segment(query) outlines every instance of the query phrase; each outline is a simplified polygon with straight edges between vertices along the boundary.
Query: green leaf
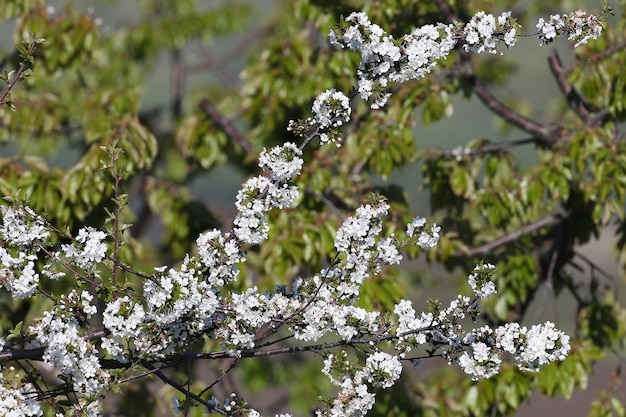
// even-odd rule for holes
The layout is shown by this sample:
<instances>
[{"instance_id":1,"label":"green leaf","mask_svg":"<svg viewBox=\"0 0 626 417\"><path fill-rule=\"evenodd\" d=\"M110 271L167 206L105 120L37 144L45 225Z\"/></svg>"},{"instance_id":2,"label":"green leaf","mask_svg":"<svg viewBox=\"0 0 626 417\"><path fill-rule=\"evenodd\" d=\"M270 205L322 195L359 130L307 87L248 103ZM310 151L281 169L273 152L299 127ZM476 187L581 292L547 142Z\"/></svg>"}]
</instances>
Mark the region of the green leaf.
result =
<instances>
[{"instance_id":1,"label":"green leaf","mask_svg":"<svg viewBox=\"0 0 626 417\"><path fill-rule=\"evenodd\" d=\"M449 180L450 186L453 192L457 196L463 196L468 188L468 178L469 176L466 169L461 166L456 166L450 175Z\"/></svg>"}]
</instances>

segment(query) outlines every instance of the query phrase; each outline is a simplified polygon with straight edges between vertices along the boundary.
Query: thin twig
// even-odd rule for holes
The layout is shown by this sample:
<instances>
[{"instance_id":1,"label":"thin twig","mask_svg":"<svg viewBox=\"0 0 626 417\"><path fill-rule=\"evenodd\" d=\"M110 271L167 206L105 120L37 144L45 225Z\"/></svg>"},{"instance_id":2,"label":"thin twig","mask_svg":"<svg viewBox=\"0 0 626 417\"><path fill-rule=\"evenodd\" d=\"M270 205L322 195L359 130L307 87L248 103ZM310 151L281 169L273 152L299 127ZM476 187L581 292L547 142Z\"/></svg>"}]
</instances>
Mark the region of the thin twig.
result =
<instances>
[{"instance_id":1,"label":"thin twig","mask_svg":"<svg viewBox=\"0 0 626 417\"><path fill-rule=\"evenodd\" d=\"M224 411L217 408L212 404L206 401L199 396L190 392L183 386L176 381L164 374L162 371L155 368L150 364L145 364L143 365L149 369L154 369L154 374L158 376L162 381L176 389L180 392L190 397L197 402L205 406L208 410L217 412L221 414L226 415Z\"/></svg>"},{"instance_id":2,"label":"thin twig","mask_svg":"<svg viewBox=\"0 0 626 417\"><path fill-rule=\"evenodd\" d=\"M4 104L6 98L10 92L14 87L18 81L22 78L24 72L27 68L27 61L25 58L20 64L19 68L11 79L7 84L5 88L0 94L0 103ZM28 52L26 52L30 55L34 52L38 43L36 39L32 39L29 45Z\"/></svg>"},{"instance_id":3,"label":"thin twig","mask_svg":"<svg viewBox=\"0 0 626 417\"><path fill-rule=\"evenodd\" d=\"M546 140L543 138L535 137L526 138L511 140L494 143L483 146L476 149L469 150L468 155L482 155L492 153L496 153L512 148L528 144L534 144L538 145L542 144L546 144ZM452 150L443 151L443 155L447 157L451 157L455 155Z\"/></svg>"},{"instance_id":4,"label":"thin twig","mask_svg":"<svg viewBox=\"0 0 626 417\"><path fill-rule=\"evenodd\" d=\"M583 58L579 58L567 67L566 66L565 72L568 73L576 67L582 65L589 65L608 58L614 54L626 48L626 40L598 53Z\"/></svg>"}]
</instances>

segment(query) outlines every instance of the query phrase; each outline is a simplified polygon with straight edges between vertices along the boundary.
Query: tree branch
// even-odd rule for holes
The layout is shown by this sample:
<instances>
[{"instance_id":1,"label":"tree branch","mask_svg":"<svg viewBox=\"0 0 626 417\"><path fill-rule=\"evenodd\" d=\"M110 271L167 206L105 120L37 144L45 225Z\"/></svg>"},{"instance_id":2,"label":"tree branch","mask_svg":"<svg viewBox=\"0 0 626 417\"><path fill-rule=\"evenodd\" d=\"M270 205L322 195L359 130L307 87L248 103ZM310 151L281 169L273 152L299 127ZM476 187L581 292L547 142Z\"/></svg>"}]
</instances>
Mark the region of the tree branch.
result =
<instances>
[{"instance_id":1,"label":"tree branch","mask_svg":"<svg viewBox=\"0 0 626 417\"><path fill-rule=\"evenodd\" d=\"M626 41L617 44L612 47L600 52L593 55L588 56L583 59L578 59L566 68L565 73L570 71L577 66L582 65L586 65L597 62L603 60L620 51L621 50L626 49Z\"/></svg>"},{"instance_id":2,"label":"tree branch","mask_svg":"<svg viewBox=\"0 0 626 417\"><path fill-rule=\"evenodd\" d=\"M488 108L497 115L522 130L536 137L547 141L551 140L550 130L544 125L523 116L501 102L474 73L471 77L473 80L473 91L482 102Z\"/></svg>"},{"instance_id":3,"label":"tree branch","mask_svg":"<svg viewBox=\"0 0 626 417\"><path fill-rule=\"evenodd\" d=\"M224 411L216 407L212 404L206 401L199 396L191 392L185 387L166 375L160 370L156 368L150 364L144 364L145 367L149 369L154 371L154 374L158 376L163 382L173 387L190 398L205 406L208 410L217 412L220 414L227 415Z\"/></svg>"},{"instance_id":4,"label":"tree branch","mask_svg":"<svg viewBox=\"0 0 626 417\"><path fill-rule=\"evenodd\" d=\"M211 101L206 98L200 100L200 105L207 114L219 127L248 153L252 153L254 150L251 144L245 139L234 125L218 111Z\"/></svg>"},{"instance_id":5,"label":"tree branch","mask_svg":"<svg viewBox=\"0 0 626 417\"><path fill-rule=\"evenodd\" d=\"M17 81L21 79L27 67L28 60L25 57L20 64L19 68L15 73L13 77L8 81L7 85L4 90L0 94L0 103L4 104L6 98L10 92L14 87L16 85ZM29 45L27 53L29 55L33 54L35 50L38 43L36 39L32 39Z\"/></svg>"},{"instance_id":6,"label":"tree branch","mask_svg":"<svg viewBox=\"0 0 626 417\"><path fill-rule=\"evenodd\" d=\"M497 248L517 240L524 236L546 227L556 224L564 218L567 214L563 209L555 213L551 214L531 223L491 241L481 246L475 247L465 251L460 250L454 253L453 257L459 257L483 255L492 252Z\"/></svg>"},{"instance_id":7,"label":"tree branch","mask_svg":"<svg viewBox=\"0 0 626 417\"><path fill-rule=\"evenodd\" d=\"M594 111L593 107L589 104L585 98L580 95L576 89L574 89L567 79L565 69L564 69L558 52L555 49L548 58L548 63L551 71L556 81L559 88L565 97L569 107L576 113L579 118L588 123L590 117L590 113Z\"/></svg>"},{"instance_id":8,"label":"tree branch","mask_svg":"<svg viewBox=\"0 0 626 417\"><path fill-rule=\"evenodd\" d=\"M464 154L473 155L482 155L490 153L495 153L518 146L529 144L534 144L538 145L547 143L544 138L534 137L529 137L531 138L526 138L499 142L486 145L476 149L467 150L470 151ZM443 155L447 157L452 157L457 155L451 150L444 150Z\"/></svg>"}]
</instances>

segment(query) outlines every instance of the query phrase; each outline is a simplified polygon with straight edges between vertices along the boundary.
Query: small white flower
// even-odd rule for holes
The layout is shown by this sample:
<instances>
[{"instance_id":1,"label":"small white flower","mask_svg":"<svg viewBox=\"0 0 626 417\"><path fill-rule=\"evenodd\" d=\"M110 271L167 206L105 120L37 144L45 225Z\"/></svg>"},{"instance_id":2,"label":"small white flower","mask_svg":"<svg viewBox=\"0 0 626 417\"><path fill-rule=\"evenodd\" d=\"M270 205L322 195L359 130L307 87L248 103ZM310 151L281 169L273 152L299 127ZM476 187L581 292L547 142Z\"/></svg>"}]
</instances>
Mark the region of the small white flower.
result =
<instances>
[{"instance_id":1,"label":"small white flower","mask_svg":"<svg viewBox=\"0 0 626 417\"><path fill-rule=\"evenodd\" d=\"M314 119L319 125L320 129L336 128L346 123L350 120L351 109L349 99L341 92L337 91L334 89L329 89L318 95L314 101L312 108L314 115Z\"/></svg>"},{"instance_id":2,"label":"small white flower","mask_svg":"<svg viewBox=\"0 0 626 417\"><path fill-rule=\"evenodd\" d=\"M72 259L81 269L88 269L92 268L106 256L107 246L105 242L103 242L106 237L105 233L90 227L86 227L80 229L74 245L63 244L62 249L68 259Z\"/></svg>"}]
</instances>

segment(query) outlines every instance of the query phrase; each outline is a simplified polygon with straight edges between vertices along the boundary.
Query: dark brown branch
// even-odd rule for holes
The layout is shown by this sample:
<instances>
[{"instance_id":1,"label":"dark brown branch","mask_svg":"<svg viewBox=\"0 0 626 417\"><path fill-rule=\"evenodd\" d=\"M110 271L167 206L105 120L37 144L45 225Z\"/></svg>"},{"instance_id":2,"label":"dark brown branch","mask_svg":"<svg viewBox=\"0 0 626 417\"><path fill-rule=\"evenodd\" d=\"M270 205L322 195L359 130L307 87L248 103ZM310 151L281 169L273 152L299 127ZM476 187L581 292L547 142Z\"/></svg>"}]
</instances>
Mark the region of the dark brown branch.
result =
<instances>
[{"instance_id":1,"label":"dark brown branch","mask_svg":"<svg viewBox=\"0 0 626 417\"><path fill-rule=\"evenodd\" d=\"M550 141L550 130L545 126L518 113L500 101L495 96L477 76L473 67L470 54L459 50L461 61L461 65L466 67L464 75L473 81L473 91L487 108L513 125L535 137ZM453 23L460 20L448 4L443 0L433 0L440 12L444 17L447 23Z\"/></svg>"},{"instance_id":2,"label":"dark brown branch","mask_svg":"<svg viewBox=\"0 0 626 417\"><path fill-rule=\"evenodd\" d=\"M46 347L41 347L29 349L14 349L10 347L5 347L5 349L0 352L0 363L1 363L26 359L41 361ZM99 330L97 331L89 332L83 337L87 340L94 340L99 339L106 335L105 330Z\"/></svg>"},{"instance_id":3,"label":"dark brown branch","mask_svg":"<svg viewBox=\"0 0 626 417\"><path fill-rule=\"evenodd\" d=\"M603 124L612 117L609 110L605 108L597 113L597 114L588 121L587 124L590 127L597 127ZM617 132L613 132L616 134L616 140L617 138Z\"/></svg>"},{"instance_id":4,"label":"dark brown branch","mask_svg":"<svg viewBox=\"0 0 626 417\"><path fill-rule=\"evenodd\" d=\"M486 107L499 116L513 125L526 132L538 138L546 140L550 140L550 130L544 125L530 119L518 113L500 101L479 78L473 75L474 84L473 91Z\"/></svg>"},{"instance_id":5,"label":"dark brown branch","mask_svg":"<svg viewBox=\"0 0 626 417\"><path fill-rule=\"evenodd\" d=\"M465 251L458 251L453 255L457 257L474 256L487 254L492 252L499 247L515 241L526 235L530 234L541 229L555 224L562 220L566 213L565 211L561 210L556 213L546 216L534 222L521 227L512 232L508 233L481 246L475 247Z\"/></svg>"},{"instance_id":6,"label":"dark brown branch","mask_svg":"<svg viewBox=\"0 0 626 417\"><path fill-rule=\"evenodd\" d=\"M204 98L200 100L200 105L207 114L224 132L242 147L242 149L248 153L252 153L254 150L251 144L245 139L234 125L217 110L210 100Z\"/></svg>"},{"instance_id":7,"label":"dark brown branch","mask_svg":"<svg viewBox=\"0 0 626 417\"><path fill-rule=\"evenodd\" d=\"M12 78L8 81L7 85L4 90L0 94L0 103L4 104L6 98L10 92L14 87L19 80L22 79L24 73L27 68L27 60L28 59L24 58L19 67ZM29 55L33 54L35 50L38 43L36 39L32 39L29 45L28 52Z\"/></svg>"},{"instance_id":8,"label":"dark brown branch","mask_svg":"<svg viewBox=\"0 0 626 417\"><path fill-rule=\"evenodd\" d=\"M398 334L373 335L359 339L345 340L339 340L332 342L307 345L285 346L267 350L251 349L242 350L237 354L229 350L195 353L182 353L173 355L164 359L155 359L152 363L160 362L165 363L169 366L186 361L206 359L210 360L265 357L302 352L314 352L347 346L367 345L373 342L377 343L394 340L407 335L416 334L435 329L432 325ZM0 353L0 363L27 359L31 360L42 361L46 347L41 347L29 349L15 349L8 347ZM131 363L124 363L114 360L100 359L100 365L105 369L123 369L135 366ZM100 330L84 336L88 340L99 339L105 335L105 330ZM154 366L148 360L143 360L140 364L154 372Z\"/></svg>"},{"instance_id":9,"label":"dark brown branch","mask_svg":"<svg viewBox=\"0 0 626 417\"><path fill-rule=\"evenodd\" d=\"M574 68L580 65L586 65L597 62L603 60L620 51L621 50L626 49L626 41L615 45L603 51L593 55L587 56L581 59L580 58L571 64L566 68L565 72L569 72Z\"/></svg>"},{"instance_id":10,"label":"dark brown branch","mask_svg":"<svg viewBox=\"0 0 626 417\"><path fill-rule=\"evenodd\" d=\"M522 146L528 144L533 144L538 145L545 144L546 140L542 138L534 137L529 138L519 139L499 142L486 145L469 151L468 155L482 155L490 153L495 153L512 148L518 146ZM456 156L455 155L452 150L447 150L443 152L443 156L450 157Z\"/></svg>"},{"instance_id":11,"label":"dark brown branch","mask_svg":"<svg viewBox=\"0 0 626 417\"><path fill-rule=\"evenodd\" d=\"M172 98L171 109L174 120L177 120L180 116L182 112L182 106L184 95L185 73L185 68L182 53L179 49L174 49L171 54L172 78Z\"/></svg>"},{"instance_id":12,"label":"dark brown branch","mask_svg":"<svg viewBox=\"0 0 626 417\"><path fill-rule=\"evenodd\" d=\"M593 107L587 102L569 82L566 77L566 73L558 53L555 49L548 58L548 63L551 71L556 81L559 88L565 97L569 107L576 113L579 118L586 122L589 121L590 113L594 111Z\"/></svg>"},{"instance_id":13,"label":"dark brown branch","mask_svg":"<svg viewBox=\"0 0 626 417\"><path fill-rule=\"evenodd\" d=\"M214 405L203 399L199 396L191 392L185 387L166 375L160 370L149 364L144 364L145 367L154 371L154 374L158 376L163 382L173 387L182 393L203 405L210 411L214 411L226 415L223 410L218 409Z\"/></svg>"}]
</instances>

